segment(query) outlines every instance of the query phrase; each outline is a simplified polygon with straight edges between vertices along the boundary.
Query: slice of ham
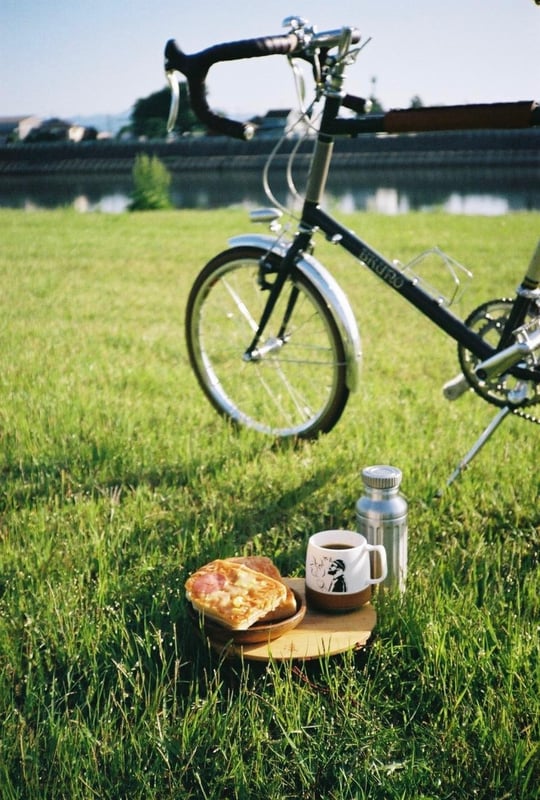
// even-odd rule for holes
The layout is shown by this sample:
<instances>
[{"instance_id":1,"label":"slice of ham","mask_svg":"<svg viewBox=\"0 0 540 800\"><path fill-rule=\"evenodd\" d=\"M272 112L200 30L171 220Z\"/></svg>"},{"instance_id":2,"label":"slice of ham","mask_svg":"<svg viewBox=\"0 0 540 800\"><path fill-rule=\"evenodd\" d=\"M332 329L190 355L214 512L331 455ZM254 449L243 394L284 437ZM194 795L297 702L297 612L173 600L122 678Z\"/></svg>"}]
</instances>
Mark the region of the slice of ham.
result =
<instances>
[{"instance_id":1,"label":"slice of ham","mask_svg":"<svg viewBox=\"0 0 540 800\"><path fill-rule=\"evenodd\" d=\"M193 593L197 595L208 595L223 590L226 584L226 578L220 572L211 572L207 573L195 574L192 586Z\"/></svg>"}]
</instances>

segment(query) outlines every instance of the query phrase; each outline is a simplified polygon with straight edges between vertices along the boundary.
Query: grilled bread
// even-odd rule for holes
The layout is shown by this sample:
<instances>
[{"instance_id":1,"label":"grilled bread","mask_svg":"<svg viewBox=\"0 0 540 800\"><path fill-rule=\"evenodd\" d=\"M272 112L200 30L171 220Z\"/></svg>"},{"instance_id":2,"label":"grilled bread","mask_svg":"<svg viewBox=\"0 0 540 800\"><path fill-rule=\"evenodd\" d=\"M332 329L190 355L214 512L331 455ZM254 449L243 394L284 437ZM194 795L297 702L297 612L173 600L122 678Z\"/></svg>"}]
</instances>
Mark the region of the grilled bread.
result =
<instances>
[{"instance_id":1,"label":"grilled bread","mask_svg":"<svg viewBox=\"0 0 540 800\"><path fill-rule=\"evenodd\" d=\"M225 559L226 561L234 563L242 564L255 571L260 572L268 576L280 581L282 580L281 575L278 569L270 558L265 556L238 556Z\"/></svg>"},{"instance_id":2,"label":"grilled bread","mask_svg":"<svg viewBox=\"0 0 540 800\"><path fill-rule=\"evenodd\" d=\"M243 564L221 559L217 559L202 567L190 576L185 584L186 596L196 610L233 630L245 630L265 617L287 600L287 588L282 581L250 568Z\"/></svg>"},{"instance_id":3,"label":"grilled bread","mask_svg":"<svg viewBox=\"0 0 540 800\"><path fill-rule=\"evenodd\" d=\"M271 559L265 556L246 556L244 557L234 557L225 560L235 563L240 563L252 569L282 582L282 578L280 572ZM287 595L285 599L278 607L271 611L258 621L266 623L274 622L288 618L296 613L297 607L296 599L291 589L286 585Z\"/></svg>"}]
</instances>

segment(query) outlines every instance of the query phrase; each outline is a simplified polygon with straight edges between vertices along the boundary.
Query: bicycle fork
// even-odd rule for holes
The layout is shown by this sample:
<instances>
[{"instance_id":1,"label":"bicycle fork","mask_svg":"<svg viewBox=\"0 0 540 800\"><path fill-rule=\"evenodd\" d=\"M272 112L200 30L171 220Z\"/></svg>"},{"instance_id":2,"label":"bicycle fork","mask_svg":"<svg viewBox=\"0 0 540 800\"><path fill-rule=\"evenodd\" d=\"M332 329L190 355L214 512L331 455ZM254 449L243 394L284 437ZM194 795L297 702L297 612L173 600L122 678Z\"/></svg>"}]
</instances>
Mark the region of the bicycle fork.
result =
<instances>
[{"instance_id":1,"label":"bicycle fork","mask_svg":"<svg viewBox=\"0 0 540 800\"><path fill-rule=\"evenodd\" d=\"M275 337L269 337L264 344L257 346L257 343L260 339L264 331L262 323L259 327L252 343L243 356L243 360L247 362L261 360L274 351L281 349L287 342L286 330L292 315L299 293L297 288L293 286L288 300L287 305L279 331ZM269 308L268 317L265 321L269 318L275 304L275 299ZM283 281L281 281L281 286L283 285Z\"/></svg>"},{"instance_id":2,"label":"bicycle fork","mask_svg":"<svg viewBox=\"0 0 540 800\"><path fill-rule=\"evenodd\" d=\"M286 342L286 330L294 309L299 293L297 288L293 285L277 336L271 337L263 344L259 345L265 329L275 307L286 280L290 275L298 256L311 240L311 231L299 234L288 250L281 264L270 290L268 298L259 322L258 327L250 344L244 353L243 360L247 362L260 360L270 353L281 348Z\"/></svg>"}]
</instances>

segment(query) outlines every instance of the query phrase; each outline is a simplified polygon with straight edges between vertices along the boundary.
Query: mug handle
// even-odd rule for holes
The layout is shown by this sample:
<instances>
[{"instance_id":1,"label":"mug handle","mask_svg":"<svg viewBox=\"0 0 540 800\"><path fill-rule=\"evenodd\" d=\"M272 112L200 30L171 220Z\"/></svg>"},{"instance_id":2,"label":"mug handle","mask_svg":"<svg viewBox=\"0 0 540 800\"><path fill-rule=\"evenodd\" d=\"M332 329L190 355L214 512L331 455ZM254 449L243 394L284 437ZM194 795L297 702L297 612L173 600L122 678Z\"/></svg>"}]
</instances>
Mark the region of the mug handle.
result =
<instances>
[{"instance_id":1,"label":"mug handle","mask_svg":"<svg viewBox=\"0 0 540 800\"><path fill-rule=\"evenodd\" d=\"M378 584L382 582L387 576L387 559L386 550L384 545L372 545L368 543L366 545L366 549L371 552L371 551L375 551L379 553L380 562L381 568L381 576L377 578L370 578L369 584Z\"/></svg>"}]
</instances>

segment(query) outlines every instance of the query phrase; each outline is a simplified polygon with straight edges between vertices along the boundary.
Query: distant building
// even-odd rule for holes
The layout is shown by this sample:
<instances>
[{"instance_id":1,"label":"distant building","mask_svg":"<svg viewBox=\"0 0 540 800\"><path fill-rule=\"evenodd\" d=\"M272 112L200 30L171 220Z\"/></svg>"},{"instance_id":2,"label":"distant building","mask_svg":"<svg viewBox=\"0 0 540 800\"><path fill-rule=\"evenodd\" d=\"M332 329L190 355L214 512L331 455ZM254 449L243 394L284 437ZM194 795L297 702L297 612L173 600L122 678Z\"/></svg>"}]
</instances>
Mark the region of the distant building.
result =
<instances>
[{"instance_id":1,"label":"distant building","mask_svg":"<svg viewBox=\"0 0 540 800\"><path fill-rule=\"evenodd\" d=\"M81 125L76 125L70 122L57 118L52 118L42 122L38 127L33 129L27 137L27 141L44 142L79 142L83 140L87 129Z\"/></svg>"},{"instance_id":2,"label":"distant building","mask_svg":"<svg viewBox=\"0 0 540 800\"><path fill-rule=\"evenodd\" d=\"M267 111L266 115L253 118L251 122L257 126L257 138L271 138L278 139L286 135L292 137L296 137L303 136L306 132L306 124L302 117L301 113L294 109L275 109Z\"/></svg>"},{"instance_id":3,"label":"distant building","mask_svg":"<svg viewBox=\"0 0 540 800\"><path fill-rule=\"evenodd\" d=\"M21 141L25 139L31 131L41 125L42 120L35 116L27 115L22 116L12 116L0 117L0 143L5 143L9 141Z\"/></svg>"}]
</instances>

